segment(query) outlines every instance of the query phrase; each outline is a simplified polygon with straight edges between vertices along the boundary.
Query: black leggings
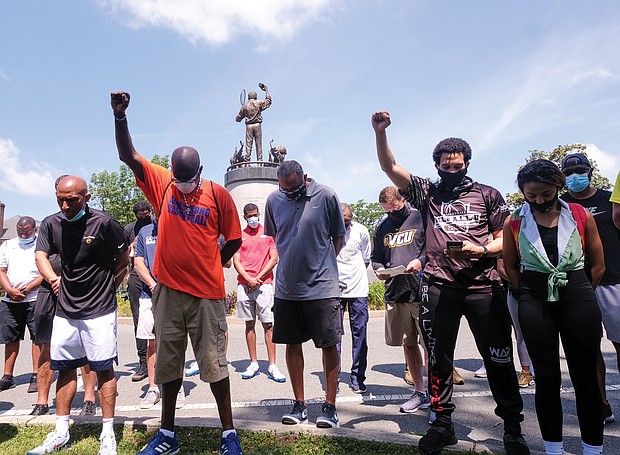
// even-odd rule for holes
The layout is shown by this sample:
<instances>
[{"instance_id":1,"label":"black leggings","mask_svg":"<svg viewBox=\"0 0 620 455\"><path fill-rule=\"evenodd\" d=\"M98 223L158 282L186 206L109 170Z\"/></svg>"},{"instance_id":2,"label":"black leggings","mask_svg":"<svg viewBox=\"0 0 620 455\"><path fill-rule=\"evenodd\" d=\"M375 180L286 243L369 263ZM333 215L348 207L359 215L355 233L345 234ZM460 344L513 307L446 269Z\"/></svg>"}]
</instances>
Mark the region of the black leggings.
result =
<instances>
[{"instance_id":1,"label":"black leggings","mask_svg":"<svg viewBox=\"0 0 620 455\"><path fill-rule=\"evenodd\" d=\"M536 386L535 405L542 436L545 441L562 442L563 413L560 395L561 377L559 354L559 341L561 337L571 380L575 389L577 413L582 440L589 445L600 446L603 442L603 404L597 381L597 362L602 334L600 311L592 287L583 270L570 272L567 286L560 289L559 302L547 302L547 274L525 271L521 276L518 314L525 342L533 364L536 376Z\"/></svg>"},{"instance_id":2,"label":"black leggings","mask_svg":"<svg viewBox=\"0 0 620 455\"><path fill-rule=\"evenodd\" d=\"M451 288L444 285L431 283L423 286L420 311L420 325L429 356L429 388L432 410L436 412L438 422L449 422L455 406L452 400L453 383L452 374L454 353L461 317L465 315L487 370L489 384L496 406L495 413L507 423L508 427L516 431L523 418L522 412L523 404L519 391L512 353L511 321L502 287L498 284L491 289L474 291Z\"/></svg>"}]
</instances>

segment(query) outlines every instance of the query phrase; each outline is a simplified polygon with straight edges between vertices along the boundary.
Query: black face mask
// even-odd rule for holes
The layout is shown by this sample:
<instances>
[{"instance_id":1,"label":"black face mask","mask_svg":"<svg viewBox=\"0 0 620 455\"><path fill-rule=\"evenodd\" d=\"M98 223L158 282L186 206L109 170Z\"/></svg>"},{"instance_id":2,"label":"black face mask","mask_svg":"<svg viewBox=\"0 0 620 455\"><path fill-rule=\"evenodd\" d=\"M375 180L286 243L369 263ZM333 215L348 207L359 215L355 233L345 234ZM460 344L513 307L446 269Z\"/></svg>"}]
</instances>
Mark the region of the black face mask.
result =
<instances>
[{"instance_id":1,"label":"black face mask","mask_svg":"<svg viewBox=\"0 0 620 455\"><path fill-rule=\"evenodd\" d=\"M351 221L345 221L345 228L348 230L351 225Z\"/></svg>"},{"instance_id":2,"label":"black face mask","mask_svg":"<svg viewBox=\"0 0 620 455\"><path fill-rule=\"evenodd\" d=\"M467 173L467 169L466 167L457 172L447 172L440 169L437 170L439 176L446 187L451 188L457 187L462 182L465 177Z\"/></svg>"},{"instance_id":3,"label":"black face mask","mask_svg":"<svg viewBox=\"0 0 620 455\"><path fill-rule=\"evenodd\" d=\"M141 228L147 225L152 223L152 220L150 215L144 218L138 218L134 226L134 231L135 235L137 235Z\"/></svg>"},{"instance_id":4,"label":"black face mask","mask_svg":"<svg viewBox=\"0 0 620 455\"><path fill-rule=\"evenodd\" d=\"M305 181L299 185L299 186L292 190L285 190L281 187L280 186L279 191L286 195L286 196L289 200L293 200L297 201L298 200L306 194L307 186Z\"/></svg>"},{"instance_id":5,"label":"black face mask","mask_svg":"<svg viewBox=\"0 0 620 455\"><path fill-rule=\"evenodd\" d=\"M557 201L558 199L558 193L556 193L553 199L550 200L540 204L533 202L527 201L527 202L533 210L538 211L536 212L544 213L550 210Z\"/></svg>"},{"instance_id":6,"label":"black face mask","mask_svg":"<svg viewBox=\"0 0 620 455\"><path fill-rule=\"evenodd\" d=\"M409 214L409 210L406 204L401 208L401 209L393 211L387 213L388 218L393 222L396 223L402 223L406 219Z\"/></svg>"}]
</instances>

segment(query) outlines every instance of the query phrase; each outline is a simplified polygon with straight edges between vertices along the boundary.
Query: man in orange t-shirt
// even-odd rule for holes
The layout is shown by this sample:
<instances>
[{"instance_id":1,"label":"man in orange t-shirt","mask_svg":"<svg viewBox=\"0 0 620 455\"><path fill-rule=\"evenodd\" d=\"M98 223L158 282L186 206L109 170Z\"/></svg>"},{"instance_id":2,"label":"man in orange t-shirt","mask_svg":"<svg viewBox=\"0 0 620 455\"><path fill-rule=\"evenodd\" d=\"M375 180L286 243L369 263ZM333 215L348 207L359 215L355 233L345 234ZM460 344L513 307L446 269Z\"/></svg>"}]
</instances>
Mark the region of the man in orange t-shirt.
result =
<instances>
[{"instance_id":1,"label":"man in orange t-shirt","mask_svg":"<svg viewBox=\"0 0 620 455\"><path fill-rule=\"evenodd\" d=\"M221 186L201 178L202 167L198 153L193 147L180 147L174 150L171 159L172 172L150 162L135 151L127 124L125 112L129 104L129 93L112 93L111 102L115 118L116 142L120 159L134 172L137 184L151 203L158 218L158 243L153 272L159 283L153 289L153 308L158 359L155 370L155 381L162 385L162 406L161 429L139 454L176 453L179 445L174 432L175 404L177 394L182 383L186 340L189 335L199 366L201 379L209 383L216 400L223 430L220 451L231 455L242 454L240 443L233 425L229 377L225 350L227 325L224 301L225 291L222 265L228 262L241 244L241 229L235 205L229 193ZM220 252L217 241L220 234L224 236L226 243Z\"/></svg>"}]
</instances>

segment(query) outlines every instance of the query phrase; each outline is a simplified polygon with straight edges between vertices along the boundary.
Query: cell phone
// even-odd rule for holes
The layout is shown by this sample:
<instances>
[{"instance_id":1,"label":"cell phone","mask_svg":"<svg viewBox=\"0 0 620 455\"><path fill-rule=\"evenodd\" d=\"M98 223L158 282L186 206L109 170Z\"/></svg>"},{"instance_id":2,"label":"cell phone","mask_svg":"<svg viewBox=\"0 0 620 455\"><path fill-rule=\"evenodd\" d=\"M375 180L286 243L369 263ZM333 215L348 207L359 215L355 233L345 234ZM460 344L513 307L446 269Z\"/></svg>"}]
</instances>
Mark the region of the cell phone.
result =
<instances>
[{"instance_id":1,"label":"cell phone","mask_svg":"<svg viewBox=\"0 0 620 455\"><path fill-rule=\"evenodd\" d=\"M447 249L452 250L458 250L462 249L463 245L463 242L461 241L447 241Z\"/></svg>"}]
</instances>

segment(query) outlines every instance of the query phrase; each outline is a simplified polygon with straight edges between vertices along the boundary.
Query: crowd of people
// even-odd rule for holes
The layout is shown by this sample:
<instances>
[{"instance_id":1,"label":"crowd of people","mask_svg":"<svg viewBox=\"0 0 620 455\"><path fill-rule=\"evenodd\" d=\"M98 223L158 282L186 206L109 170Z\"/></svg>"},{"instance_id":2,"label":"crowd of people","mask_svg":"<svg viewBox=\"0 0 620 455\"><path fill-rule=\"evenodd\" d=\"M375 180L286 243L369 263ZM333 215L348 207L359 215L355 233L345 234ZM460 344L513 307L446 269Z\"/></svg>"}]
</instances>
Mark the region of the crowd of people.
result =
<instances>
[{"instance_id":1,"label":"crowd of people","mask_svg":"<svg viewBox=\"0 0 620 455\"><path fill-rule=\"evenodd\" d=\"M465 140L450 137L439 142L431 154L440 179L435 183L411 173L397 163L386 136L391 114L379 111L372 116L379 165L394 185L383 188L377 198L386 215L376 224L372 237L334 190L309 178L298 161L286 160L276 169L279 189L268 196L262 225L258 206L251 202L242 207L246 227L242 229L233 199L223 187L203 177L199 152L185 145L172 151L171 171L149 162L135 150L126 119L130 96L124 91L111 96L119 158L131 169L146 199L133 207L136 220L124 228L108 214L90 207L87 184L81 177L64 175L57 179L55 193L60 211L45 218L37 231L35 220L25 215L17 222L17 237L0 246L0 284L6 292L0 303L0 336L5 348L4 374L0 380L0 391L12 388L15 362L27 327L32 341L32 373L27 392L38 394L32 415L47 414L53 374L57 370L55 430L27 454L36 455L63 449L70 441L69 414L78 386L85 390L83 414L95 414L95 387L103 416L99 455L117 454L113 425L117 391L114 364L118 362L116 289L127 276L139 367L131 379L150 383L138 406L146 410L161 402L161 428L138 455L176 454L180 451L175 429L175 413L185 402L183 375L195 373L211 386L222 426L220 454L243 454L233 420L227 354L227 331L223 267L233 266L238 273L236 318L244 322L249 362L240 379L248 381L260 374L256 338L256 319L262 324L268 362L267 377L277 383L291 382L292 408L280 418L283 425L307 423L303 343L311 340L321 353L326 397L315 420L317 428L338 428L337 396L341 371L344 314L348 312L351 337L350 390L366 394L368 299L368 265L385 285L385 345L402 347L408 380L413 386L411 398L399 407L404 414L430 408L430 427L418 444L423 453L436 453L455 443L453 385L460 380L453 364L461 317L466 318L484 365L477 374L486 376L496 405L495 412L504 422L503 444L507 455L531 453L521 429L524 405L518 388L536 384L535 406L546 454L563 455L560 350L561 339L574 388L584 455L602 454L604 424L615 420L605 392L605 365L600 348L603 325L620 361L620 173L613 193L592 186L592 164L583 153L568 154L560 167L545 159L532 160L517 172L517 183L526 203L512 212L499 191L466 176L473 153ZM284 344L288 378L278 369L275 345ZM188 337L197 362L190 373L184 368ZM514 326L521 370L517 377L512 351Z\"/></svg>"}]
</instances>

